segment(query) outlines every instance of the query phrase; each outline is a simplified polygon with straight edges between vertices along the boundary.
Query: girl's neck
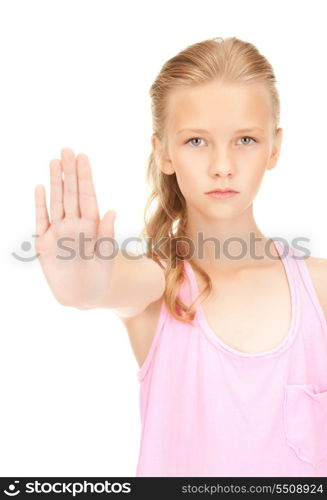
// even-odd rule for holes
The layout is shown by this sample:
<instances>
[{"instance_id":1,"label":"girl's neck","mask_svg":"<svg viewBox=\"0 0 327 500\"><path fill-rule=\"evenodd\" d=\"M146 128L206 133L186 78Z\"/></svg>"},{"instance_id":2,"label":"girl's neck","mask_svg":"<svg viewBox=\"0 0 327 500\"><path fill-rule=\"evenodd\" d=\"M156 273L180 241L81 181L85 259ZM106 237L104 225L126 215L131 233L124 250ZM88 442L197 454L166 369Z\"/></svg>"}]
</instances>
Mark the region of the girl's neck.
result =
<instances>
[{"instance_id":1,"label":"girl's neck","mask_svg":"<svg viewBox=\"0 0 327 500\"><path fill-rule=\"evenodd\" d=\"M250 210L236 219L201 220L201 217L192 218L192 224L188 223L186 236L193 241L187 256L197 263L204 269L214 271L231 272L250 267L257 267L275 264L278 253L271 239L265 236L258 227L252 215L252 210Z\"/></svg>"}]
</instances>

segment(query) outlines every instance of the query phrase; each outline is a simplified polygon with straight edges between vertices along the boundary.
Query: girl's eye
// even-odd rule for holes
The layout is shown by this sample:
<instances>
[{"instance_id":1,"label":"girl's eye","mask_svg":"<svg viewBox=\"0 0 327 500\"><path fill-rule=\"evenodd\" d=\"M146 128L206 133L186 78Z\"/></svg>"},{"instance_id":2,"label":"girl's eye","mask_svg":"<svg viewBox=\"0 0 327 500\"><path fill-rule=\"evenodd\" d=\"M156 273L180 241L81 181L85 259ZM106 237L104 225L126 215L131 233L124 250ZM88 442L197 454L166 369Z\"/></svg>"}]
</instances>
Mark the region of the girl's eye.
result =
<instances>
[{"instance_id":1,"label":"girl's eye","mask_svg":"<svg viewBox=\"0 0 327 500\"><path fill-rule=\"evenodd\" d=\"M192 138L187 141L186 140L186 144L191 143L191 141L199 140L201 141L202 139L198 137L193 137L195 138ZM249 139L253 142L258 142L253 138L248 136L244 136L239 139ZM251 144L251 142L246 142L248 143L243 143L244 146L245 144L245 146L249 144ZM195 145L196 147L198 144ZM194 144L192 144L193 146L194 146Z\"/></svg>"},{"instance_id":2,"label":"girl's eye","mask_svg":"<svg viewBox=\"0 0 327 500\"><path fill-rule=\"evenodd\" d=\"M242 139L246 138L244 139L251 139L251 141L256 142L258 142L256 140L251 137L245 136L240 138ZM250 144L248 143L246 144L242 143L245 145Z\"/></svg>"},{"instance_id":3,"label":"girl's eye","mask_svg":"<svg viewBox=\"0 0 327 500\"><path fill-rule=\"evenodd\" d=\"M197 140L201 140L201 138L195 137L190 139L185 143L187 144L191 142L192 141Z\"/></svg>"}]
</instances>

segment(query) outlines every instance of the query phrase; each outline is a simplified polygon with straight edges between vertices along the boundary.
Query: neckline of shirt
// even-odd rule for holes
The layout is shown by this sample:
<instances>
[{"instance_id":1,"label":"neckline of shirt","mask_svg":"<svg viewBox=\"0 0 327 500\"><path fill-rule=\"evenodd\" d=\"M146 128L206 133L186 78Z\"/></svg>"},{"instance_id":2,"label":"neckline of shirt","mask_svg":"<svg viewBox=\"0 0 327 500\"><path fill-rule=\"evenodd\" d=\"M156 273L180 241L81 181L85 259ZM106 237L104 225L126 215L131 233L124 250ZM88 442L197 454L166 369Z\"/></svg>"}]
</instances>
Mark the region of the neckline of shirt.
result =
<instances>
[{"instance_id":1,"label":"neckline of shirt","mask_svg":"<svg viewBox=\"0 0 327 500\"><path fill-rule=\"evenodd\" d=\"M228 353L239 357L246 358L260 359L264 357L272 357L285 351L294 341L298 328L299 320L298 293L294 275L296 271L295 267L296 263L290 261L293 254L291 246L286 246L274 238L270 238L275 246L280 259L284 266L288 283L291 300L291 320L287 334L279 344L274 348L269 350L256 353L246 353L232 347L225 343L215 332L210 326L207 319L201 304L197 305L194 321L201 329L205 334L209 341L217 347ZM193 268L186 259L184 262L190 282L192 291L192 300L197 297L200 293ZM286 247L287 251L285 256L283 252Z\"/></svg>"}]
</instances>

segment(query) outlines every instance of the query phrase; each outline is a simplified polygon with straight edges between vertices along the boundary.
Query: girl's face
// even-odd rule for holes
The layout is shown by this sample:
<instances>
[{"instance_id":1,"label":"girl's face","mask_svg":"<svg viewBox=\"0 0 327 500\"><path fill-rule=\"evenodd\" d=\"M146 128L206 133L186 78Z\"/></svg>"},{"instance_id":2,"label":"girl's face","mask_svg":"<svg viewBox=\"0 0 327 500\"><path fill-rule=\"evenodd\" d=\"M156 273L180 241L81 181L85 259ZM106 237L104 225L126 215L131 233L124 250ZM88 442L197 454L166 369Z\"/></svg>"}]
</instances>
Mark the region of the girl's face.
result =
<instances>
[{"instance_id":1,"label":"girl's face","mask_svg":"<svg viewBox=\"0 0 327 500\"><path fill-rule=\"evenodd\" d=\"M223 84L216 81L185 89L178 89L169 96L167 125L166 132L167 147L166 152L156 136L151 136L154 153L161 155L160 168L167 174L175 173L181 191L186 201L187 207L205 215L205 217L226 218L239 214L250 206L260 186L265 171L274 167L278 158L282 134L281 127L275 132L273 128L270 96L264 84ZM228 188L240 192L231 198L216 199L204 194L210 190Z\"/></svg>"}]
</instances>

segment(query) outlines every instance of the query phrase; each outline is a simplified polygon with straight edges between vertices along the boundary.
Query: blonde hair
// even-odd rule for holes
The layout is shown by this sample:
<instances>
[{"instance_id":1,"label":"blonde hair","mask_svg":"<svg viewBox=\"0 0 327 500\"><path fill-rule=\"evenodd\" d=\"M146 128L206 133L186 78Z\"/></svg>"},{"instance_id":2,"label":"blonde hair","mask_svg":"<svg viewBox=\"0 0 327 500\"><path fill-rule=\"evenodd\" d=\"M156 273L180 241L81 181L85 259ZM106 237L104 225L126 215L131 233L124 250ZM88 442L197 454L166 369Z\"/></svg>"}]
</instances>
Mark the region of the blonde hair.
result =
<instances>
[{"instance_id":1,"label":"blonde hair","mask_svg":"<svg viewBox=\"0 0 327 500\"><path fill-rule=\"evenodd\" d=\"M271 97L273 126L277 129L280 117L280 103L273 68L264 56L252 44L233 37L226 38L216 37L189 46L167 61L150 87L153 132L166 145L167 102L170 92L177 88L186 88L216 79L228 83L265 83ZM162 267L159 259L163 255L168 257L165 268L166 288L163 297L169 311L176 319L186 322L193 321L195 313L194 306L195 301L207 292L206 296L212 291L212 283L208 274L189 258L191 265L204 279L206 286L190 306L183 303L178 296L178 288L184 277L184 258L189 248L185 245L187 213L185 200L180 190L175 174L165 175L156 163L153 151L149 154L146 176L151 192L144 209L144 226L140 235L146 239L146 251L143 255L156 261ZM155 211L151 211L152 202L156 202ZM154 248L158 244L159 252Z\"/></svg>"}]
</instances>

